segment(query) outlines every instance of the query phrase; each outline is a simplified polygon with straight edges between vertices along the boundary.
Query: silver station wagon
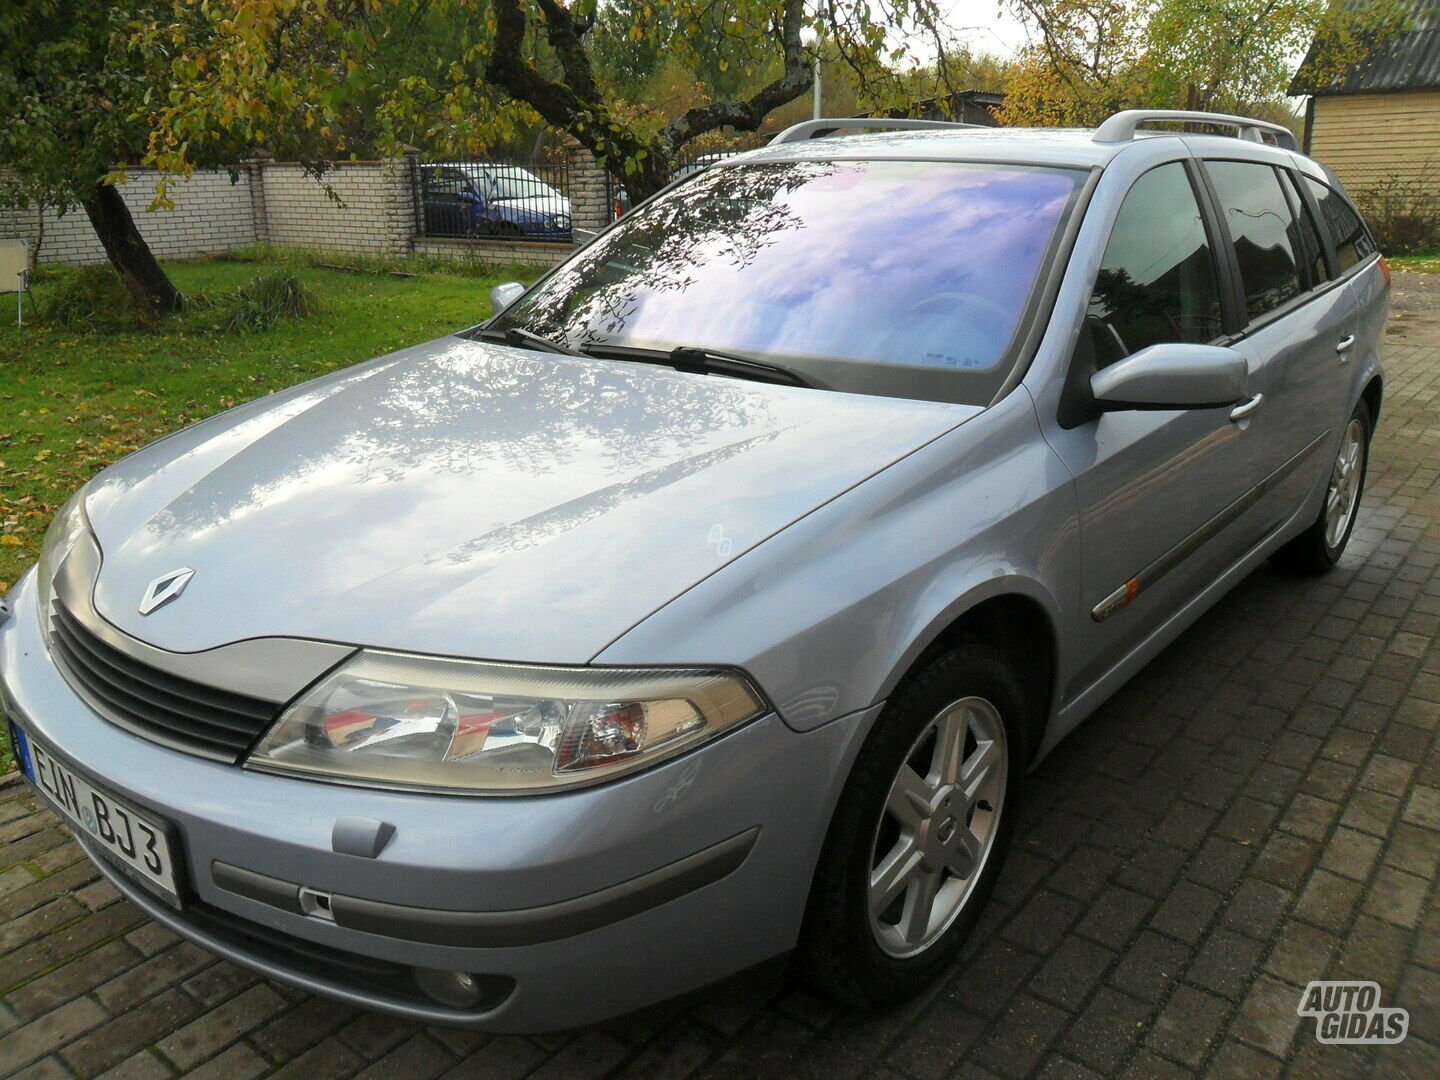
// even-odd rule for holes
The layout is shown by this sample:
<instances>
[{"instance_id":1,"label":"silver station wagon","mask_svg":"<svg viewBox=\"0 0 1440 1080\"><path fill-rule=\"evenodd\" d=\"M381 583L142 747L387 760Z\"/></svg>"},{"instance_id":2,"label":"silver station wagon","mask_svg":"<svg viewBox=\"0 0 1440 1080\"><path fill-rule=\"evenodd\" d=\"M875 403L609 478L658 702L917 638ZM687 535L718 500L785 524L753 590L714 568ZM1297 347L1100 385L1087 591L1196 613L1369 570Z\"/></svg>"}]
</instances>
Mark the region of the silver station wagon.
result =
<instances>
[{"instance_id":1,"label":"silver station wagon","mask_svg":"<svg viewBox=\"0 0 1440 1080\"><path fill-rule=\"evenodd\" d=\"M500 313L483 325L327 376L187 428L105 469L62 509L0 622L2 702L20 768L116 887L156 920L218 954L296 987L423 1022L508 1032L568 1028L648 1006L786 953L809 982L845 1000L875 1006L915 992L948 967L996 883L1031 765L1265 558L1306 573L1333 566L1353 529L1383 388L1379 356L1389 271L1341 186L1281 129L1241 117L1128 111L1092 131L985 130L914 122L809 122L678 182L613 225L532 287L499 287Z\"/></svg>"}]
</instances>

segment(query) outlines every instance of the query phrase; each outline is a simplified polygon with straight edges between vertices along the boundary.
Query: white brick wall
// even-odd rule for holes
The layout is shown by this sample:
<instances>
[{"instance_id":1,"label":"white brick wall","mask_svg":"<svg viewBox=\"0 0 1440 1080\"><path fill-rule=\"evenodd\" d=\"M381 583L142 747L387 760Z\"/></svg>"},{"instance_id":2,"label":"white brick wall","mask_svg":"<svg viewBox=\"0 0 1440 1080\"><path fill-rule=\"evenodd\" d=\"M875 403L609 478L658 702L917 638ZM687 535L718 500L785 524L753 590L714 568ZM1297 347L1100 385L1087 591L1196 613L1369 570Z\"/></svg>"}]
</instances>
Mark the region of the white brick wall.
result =
<instances>
[{"instance_id":1,"label":"white brick wall","mask_svg":"<svg viewBox=\"0 0 1440 1080\"><path fill-rule=\"evenodd\" d=\"M306 174L301 164L257 160L239 167L236 184L225 170L197 171L188 181L176 180L170 192L176 208L147 212L158 176L153 170L133 169L121 190L143 236L159 259L184 259L264 243L281 247L376 256L392 256L416 253L494 264L526 263L548 267L560 263L572 251L569 244L491 239L451 240L416 236L413 158L337 164L320 179ZM61 217L47 210L39 263L104 262L104 252L82 209L77 207ZM607 225L604 175L584 151L572 160L570 178L578 227ZM0 209L0 238L22 237L36 242L39 219L37 212Z\"/></svg>"},{"instance_id":2,"label":"white brick wall","mask_svg":"<svg viewBox=\"0 0 1440 1080\"><path fill-rule=\"evenodd\" d=\"M249 171L242 166L235 184L226 170L197 171L187 180L173 179L170 192L175 209L147 211L155 195L156 171L146 169L130 169L121 191L141 233L156 256L163 259L185 259L250 245L257 242L251 200ZM25 238L34 246L38 238L41 246L35 256L39 262L80 264L105 261L104 251L82 208L76 206L62 216L50 210L45 210L43 240L40 235L38 211L0 209L0 238Z\"/></svg>"},{"instance_id":3,"label":"white brick wall","mask_svg":"<svg viewBox=\"0 0 1440 1080\"><path fill-rule=\"evenodd\" d=\"M520 263L549 268L559 264L573 252L573 244L542 241L510 241L494 239L473 239L415 237L413 244L414 254L449 259L459 262L472 262L496 265L504 265Z\"/></svg>"},{"instance_id":4,"label":"white brick wall","mask_svg":"<svg viewBox=\"0 0 1440 1080\"><path fill-rule=\"evenodd\" d=\"M328 170L322 178L306 175L301 165L292 163L266 163L260 173L263 177L263 207L267 242L277 246L373 255L398 255L408 253L415 228L415 217L411 162L403 160L345 163Z\"/></svg>"}]
</instances>

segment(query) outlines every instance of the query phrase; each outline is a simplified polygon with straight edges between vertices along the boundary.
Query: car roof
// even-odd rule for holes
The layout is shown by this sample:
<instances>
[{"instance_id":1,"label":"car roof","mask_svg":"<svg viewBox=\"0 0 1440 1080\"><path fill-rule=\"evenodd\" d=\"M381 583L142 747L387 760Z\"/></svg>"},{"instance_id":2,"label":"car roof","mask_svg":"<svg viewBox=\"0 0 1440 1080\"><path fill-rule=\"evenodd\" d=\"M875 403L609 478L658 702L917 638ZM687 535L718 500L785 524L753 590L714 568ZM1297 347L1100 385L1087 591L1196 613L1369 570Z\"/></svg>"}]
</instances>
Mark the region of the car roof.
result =
<instances>
[{"instance_id":1,"label":"car roof","mask_svg":"<svg viewBox=\"0 0 1440 1080\"><path fill-rule=\"evenodd\" d=\"M1096 142L1094 130L1038 128L957 128L906 130L814 138L768 146L719 161L712 168L764 161L868 159L916 159L1019 163L1085 168L1102 167L1131 146L1154 139L1182 137L1196 152L1208 157L1243 149L1283 164L1300 157L1278 147L1231 137L1164 131L1140 131L1134 141Z\"/></svg>"}]
</instances>

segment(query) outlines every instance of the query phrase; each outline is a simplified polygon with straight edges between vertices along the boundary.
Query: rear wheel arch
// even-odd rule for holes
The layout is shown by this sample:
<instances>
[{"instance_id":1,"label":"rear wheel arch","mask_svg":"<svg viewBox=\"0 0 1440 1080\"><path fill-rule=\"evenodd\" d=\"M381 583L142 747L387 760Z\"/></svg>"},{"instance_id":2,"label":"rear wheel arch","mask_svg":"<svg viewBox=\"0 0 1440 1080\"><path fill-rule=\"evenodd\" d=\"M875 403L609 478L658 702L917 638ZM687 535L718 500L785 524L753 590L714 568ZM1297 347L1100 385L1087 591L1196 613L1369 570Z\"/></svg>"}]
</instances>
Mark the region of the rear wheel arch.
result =
<instances>
[{"instance_id":1,"label":"rear wheel arch","mask_svg":"<svg viewBox=\"0 0 1440 1080\"><path fill-rule=\"evenodd\" d=\"M1377 374L1371 378L1362 392L1361 398L1368 406L1372 428L1372 434L1379 421L1383 394L1383 381L1381 376Z\"/></svg>"}]
</instances>

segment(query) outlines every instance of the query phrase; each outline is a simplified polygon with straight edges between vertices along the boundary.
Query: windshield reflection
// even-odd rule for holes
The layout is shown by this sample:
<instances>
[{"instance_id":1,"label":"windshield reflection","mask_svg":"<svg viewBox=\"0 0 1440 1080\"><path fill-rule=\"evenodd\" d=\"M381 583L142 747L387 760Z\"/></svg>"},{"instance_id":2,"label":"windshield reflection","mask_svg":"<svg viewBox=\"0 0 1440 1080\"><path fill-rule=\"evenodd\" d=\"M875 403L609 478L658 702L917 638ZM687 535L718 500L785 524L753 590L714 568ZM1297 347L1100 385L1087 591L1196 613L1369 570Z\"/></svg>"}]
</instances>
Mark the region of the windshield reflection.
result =
<instances>
[{"instance_id":1,"label":"windshield reflection","mask_svg":"<svg viewBox=\"0 0 1440 1080\"><path fill-rule=\"evenodd\" d=\"M519 327L578 347L620 344L667 350L681 344L773 358L838 389L869 388L871 383L847 385L846 367L879 365L980 377L987 386L1000 378L1044 261L1082 178L1073 170L1007 165L886 160L769 162L711 168L623 221L504 314L496 325Z\"/></svg>"}]
</instances>

